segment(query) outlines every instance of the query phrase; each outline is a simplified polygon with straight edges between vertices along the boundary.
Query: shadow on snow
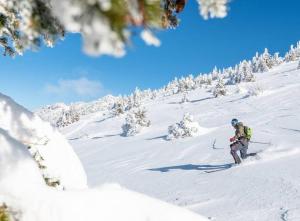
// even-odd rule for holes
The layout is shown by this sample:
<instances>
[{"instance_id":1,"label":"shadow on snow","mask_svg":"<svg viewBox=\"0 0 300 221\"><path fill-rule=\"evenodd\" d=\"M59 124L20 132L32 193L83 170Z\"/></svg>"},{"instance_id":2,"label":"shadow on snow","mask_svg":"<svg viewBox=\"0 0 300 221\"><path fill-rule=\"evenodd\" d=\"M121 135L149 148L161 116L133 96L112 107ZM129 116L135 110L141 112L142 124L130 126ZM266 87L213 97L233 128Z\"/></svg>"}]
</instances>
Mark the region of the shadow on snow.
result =
<instances>
[{"instance_id":1,"label":"shadow on snow","mask_svg":"<svg viewBox=\"0 0 300 221\"><path fill-rule=\"evenodd\" d=\"M153 171L164 172L168 172L172 170L203 170L207 171L212 170L227 169L231 168L233 164L231 163L227 164L211 165L206 164L200 165L196 165L190 164L174 166L165 167L157 168L148 169L148 170Z\"/></svg>"}]
</instances>

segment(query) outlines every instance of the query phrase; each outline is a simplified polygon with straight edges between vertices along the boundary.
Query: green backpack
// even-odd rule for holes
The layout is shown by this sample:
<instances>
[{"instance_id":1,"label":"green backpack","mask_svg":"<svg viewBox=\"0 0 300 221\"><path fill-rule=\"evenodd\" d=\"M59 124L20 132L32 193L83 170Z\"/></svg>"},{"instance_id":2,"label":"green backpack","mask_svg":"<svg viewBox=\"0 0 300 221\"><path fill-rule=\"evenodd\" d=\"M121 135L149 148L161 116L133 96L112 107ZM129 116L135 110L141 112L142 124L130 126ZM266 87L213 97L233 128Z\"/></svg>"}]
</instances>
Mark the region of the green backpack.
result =
<instances>
[{"instance_id":1,"label":"green backpack","mask_svg":"<svg viewBox=\"0 0 300 221\"><path fill-rule=\"evenodd\" d=\"M244 126L245 137L249 140L251 139L252 135L252 129L250 127L246 126Z\"/></svg>"}]
</instances>

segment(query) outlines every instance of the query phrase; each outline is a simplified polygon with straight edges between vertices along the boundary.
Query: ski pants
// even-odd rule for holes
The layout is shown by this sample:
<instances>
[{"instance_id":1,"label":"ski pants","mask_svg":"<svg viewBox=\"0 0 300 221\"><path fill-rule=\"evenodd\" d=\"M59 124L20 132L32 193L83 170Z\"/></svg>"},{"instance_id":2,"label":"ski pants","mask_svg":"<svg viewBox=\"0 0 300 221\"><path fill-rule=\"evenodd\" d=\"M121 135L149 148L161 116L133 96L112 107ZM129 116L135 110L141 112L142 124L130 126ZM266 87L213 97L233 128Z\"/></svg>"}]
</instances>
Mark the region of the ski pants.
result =
<instances>
[{"instance_id":1,"label":"ski pants","mask_svg":"<svg viewBox=\"0 0 300 221\"><path fill-rule=\"evenodd\" d=\"M233 157L236 164L242 163L237 153L237 151L240 151L240 154L242 159L246 159L247 157L248 144L248 140L243 138L239 140L238 140L230 145L231 151L232 152L230 152Z\"/></svg>"}]
</instances>

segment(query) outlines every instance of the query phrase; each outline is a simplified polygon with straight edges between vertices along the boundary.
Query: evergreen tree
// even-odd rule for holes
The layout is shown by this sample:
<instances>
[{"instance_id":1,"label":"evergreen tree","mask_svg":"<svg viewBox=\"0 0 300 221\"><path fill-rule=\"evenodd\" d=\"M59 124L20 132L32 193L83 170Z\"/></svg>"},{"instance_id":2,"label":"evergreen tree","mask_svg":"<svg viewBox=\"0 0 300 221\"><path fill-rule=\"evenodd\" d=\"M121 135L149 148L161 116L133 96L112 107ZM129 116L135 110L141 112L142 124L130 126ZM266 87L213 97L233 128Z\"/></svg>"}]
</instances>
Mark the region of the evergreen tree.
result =
<instances>
[{"instance_id":1,"label":"evergreen tree","mask_svg":"<svg viewBox=\"0 0 300 221\"><path fill-rule=\"evenodd\" d=\"M64 35L64 30L56 18L53 16L50 5L50 1L46 0L8 0L0 2L0 46L4 47L3 55L15 56L17 54L22 54L25 49L37 49L43 41L48 46L52 46L56 40L62 38Z\"/></svg>"},{"instance_id":2,"label":"evergreen tree","mask_svg":"<svg viewBox=\"0 0 300 221\"><path fill-rule=\"evenodd\" d=\"M272 57L269 53L267 48L265 48L265 50L263 54L262 53L262 58L264 61L264 62L268 68L269 69L271 69L273 66L273 61Z\"/></svg>"},{"instance_id":3,"label":"evergreen tree","mask_svg":"<svg viewBox=\"0 0 300 221\"><path fill-rule=\"evenodd\" d=\"M130 95L128 99L128 104L126 108L126 110L130 110L134 108L137 108L141 106L142 98L141 92L139 88L136 88L133 94Z\"/></svg>"},{"instance_id":4,"label":"evergreen tree","mask_svg":"<svg viewBox=\"0 0 300 221\"><path fill-rule=\"evenodd\" d=\"M232 85L240 83L244 81L248 82L256 80L253 74L253 69L254 65L249 61L244 60L237 66L235 68L230 74L230 76L228 82L225 84L230 84Z\"/></svg>"},{"instance_id":5,"label":"evergreen tree","mask_svg":"<svg viewBox=\"0 0 300 221\"><path fill-rule=\"evenodd\" d=\"M178 85L178 90L179 94L181 92L186 92L190 90L195 89L195 85L194 78L192 75L189 75L189 76L185 78L183 76L180 80L179 78Z\"/></svg>"},{"instance_id":6,"label":"evergreen tree","mask_svg":"<svg viewBox=\"0 0 300 221\"><path fill-rule=\"evenodd\" d=\"M259 71L259 65L260 61L259 63L260 58L259 57L258 52L256 52L256 55L252 58L251 67L253 73L258 73Z\"/></svg>"},{"instance_id":7,"label":"evergreen tree","mask_svg":"<svg viewBox=\"0 0 300 221\"><path fill-rule=\"evenodd\" d=\"M165 89L167 95L171 95L175 94L179 92L179 83L177 78L175 76L175 79L173 81L169 82Z\"/></svg>"},{"instance_id":8,"label":"evergreen tree","mask_svg":"<svg viewBox=\"0 0 300 221\"><path fill-rule=\"evenodd\" d=\"M227 80L226 85L234 85L238 82L235 81L237 80L236 77L238 74L238 67L237 65L233 68L229 68L228 71L228 82Z\"/></svg>"},{"instance_id":9,"label":"evergreen tree","mask_svg":"<svg viewBox=\"0 0 300 221\"><path fill-rule=\"evenodd\" d=\"M289 52L286 53L284 61L285 60L287 62L295 61L297 59L297 55L296 50L292 44L291 47L289 51Z\"/></svg>"},{"instance_id":10,"label":"evergreen tree","mask_svg":"<svg viewBox=\"0 0 300 221\"><path fill-rule=\"evenodd\" d=\"M212 79L213 81L218 79L219 77L219 72L216 66L215 66L212 72L211 73Z\"/></svg>"},{"instance_id":11,"label":"evergreen tree","mask_svg":"<svg viewBox=\"0 0 300 221\"><path fill-rule=\"evenodd\" d=\"M125 113L127 107L125 99L126 101L126 99L121 97L116 101L115 102L112 108L112 112L113 116L118 116Z\"/></svg>"},{"instance_id":12,"label":"evergreen tree","mask_svg":"<svg viewBox=\"0 0 300 221\"><path fill-rule=\"evenodd\" d=\"M240 70L242 78L242 81L250 82L255 81L255 78L253 74L251 66L251 62L249 62L245 60L244 60L241 65Z\"/></svg>"},{"instance_id":13,"label":"evergreen tree","mask_svg":"<svg viewBox=\"0 0 300 221\"><path fill-rule=\"evenodd\" d=\"M70 110L65 110L62 112L62 116L60 117L56 123L56 126L59 127L65 127L75 122L79 121L80 117L80 115L72 108L68 109Z\"/></svg>"},{"instance_id":14,"label":"evergreen tree","mask_svg":"<svg viewBox=\"0 0 300 221\"><path fill-rule=\"evenodd\" d=\"M283 64L283 59L280 57L278 52L276 52L272 58L272 62L274 66L277 66L281 64L282 62Z\"/></svg>"},{"instance_id":15,"label":"evergreen tree","mask_svg":"<svg viewBox=\"0 0 300 221\"><path fill-rule=\"evenodd\" d=\"M196 88L201 88L203 83L204 83L203 79L203 75L201 74L198 75L198 76L194 78L195 89Z\"/></svg>"},{"instance_id":16,"label":"evergreen tree","mask_svg":"<svg viewBox=\"0 0 300 221\"><path fill-rule=\"evenodd\" d=\"M17 54L21 54L27 49L38 49L43 41L48 46L52 46L59 39L64 37L65 31L73 33L80 33L84 40L84 48L85 52L91 55L96 55L107 54L117 56L122 56L125 52L125 44L129 41L130 33L133 27L142 27L141 36L147 43L157 45L157 41L150 30L155 29L174 28L178 26L178 21L177 16L184 8L186 0L115 0L107 1L65 0L4 0L0 2L0 44L4 49L4 55L8 55L13 56ZM206 18L213 17L217 17L221 18L226 16L227 6L228 0L199 0L201 7L201 15Z\"/></svg>"},{"instance_id":17,"label":"evergreen tree","mask_svg":"<svg viewBox=\"0 0 300 221\"><path fill-rule=\"evenodd\" d=\"M130 111L127 115L125 119L126 122L125 123L122 127L123 132L123 136L133 136L137 134L141 131L143 127L149 127L151 123L150 124L150 120L147 119L146 113L146 109L144 107L140 107Z\"/></svg>"},{"instance_id":18,"label":"evergreen tree","mask_svg":"<svg viewBox=\"0 0 300 221\"><path fill-rule=\"evenodd\" d=\"M258 60L257 68L257 72L261 73L266 72L269 70L268 66L266 62L266 61L263 56L260 56Z\"/></svg>"},{"instance_id":19,"label":"evergreen tree","mask_svg":"<svg viewBox=\"0 0 300 221\"><path fill-rule=\"evenodd\" d=\"M208 74L206 78L206 84L208 85L212 85L212 75L210 74Z\"/></svg>"},{"instance_id":20,"label":"evergreen tree","mask_svg":"<svg viewBox=\"0 0 300 221\"><path fill-rule=\"evenodd\" d=\"M223 80L221 77L213 90L213 93L214 97L225 96L227 94L227 90Z\"/></svg>"}]
</instances>

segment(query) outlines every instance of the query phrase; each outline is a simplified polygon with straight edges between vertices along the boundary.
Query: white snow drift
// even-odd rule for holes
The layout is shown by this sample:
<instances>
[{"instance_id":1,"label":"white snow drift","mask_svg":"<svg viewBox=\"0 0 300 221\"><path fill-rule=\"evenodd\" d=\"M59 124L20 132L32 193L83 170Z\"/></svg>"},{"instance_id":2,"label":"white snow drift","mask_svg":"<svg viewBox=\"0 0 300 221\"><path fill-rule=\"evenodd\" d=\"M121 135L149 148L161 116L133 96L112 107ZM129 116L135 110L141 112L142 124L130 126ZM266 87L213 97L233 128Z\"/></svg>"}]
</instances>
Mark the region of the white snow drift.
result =
<instances>
[{"instance_id":1,"label":"white snow drift","mask_svg":"<svg viewBox=\"0 0 300 221\"><path fill-rule=\"evenodd\" d=\"M9 98L1 94L0 98L0 148L0 205L4 203L14 210L19 221L68 221L72 220L77 221L96 220L115 221L119 220L130 221L163 221L167 220L178 221L203 221L207 219L189 211L151 198L125 189L117 185L106 185L99 188L91 189L86 189L85 175L79 162L71 147L63 137L54 129L49 124L44 122L22 107L18 105ZM46 185L39 168L37 164L27 149L29 145L34 147L40 150L47 166L51 172L59 177L66 191L57 190Z\"/></svg>"}]
</instances>

